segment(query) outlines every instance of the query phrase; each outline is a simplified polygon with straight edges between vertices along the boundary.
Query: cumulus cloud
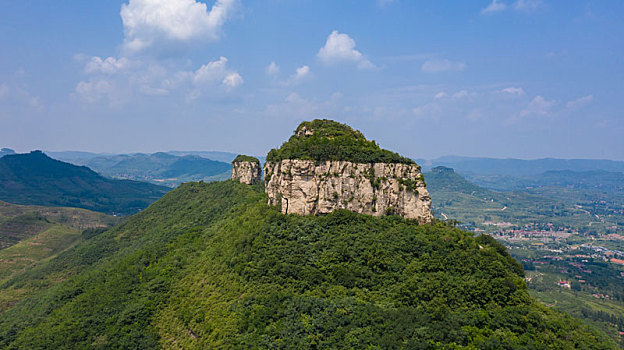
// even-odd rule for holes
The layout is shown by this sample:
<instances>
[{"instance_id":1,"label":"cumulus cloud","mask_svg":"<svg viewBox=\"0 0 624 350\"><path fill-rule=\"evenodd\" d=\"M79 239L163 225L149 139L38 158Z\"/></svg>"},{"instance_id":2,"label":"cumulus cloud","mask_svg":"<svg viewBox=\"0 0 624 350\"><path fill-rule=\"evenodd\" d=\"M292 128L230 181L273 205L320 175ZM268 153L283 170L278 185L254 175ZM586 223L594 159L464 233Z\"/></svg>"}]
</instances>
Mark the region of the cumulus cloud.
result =
<instances>
[{"instance_id":1,"label":"cumulus cloud","mask_svg":"<svg viewBox=\"0 0 624 350\"><path fill-rule=\"evenodd\" d=\"M274 62L272 62L266 67L265 72L266 74L272 76L276 76L279 72L280 67Z\"/></svg>"},{"instance_id":2,"label":"cumulus cloud","mask_svg":"<svg viewBox=\"0 0 624 350\"><path fill-rule=\"evenodd\" d=\"M532 115L544 116L549 114L552 108L556 105L556 101L552 100L547 100L540 96L536 96L520 113L521 117Z\"/></svg>"},{"instance_id":3,"label":"cumulus cloud","mask_svg":"<svg viewBox=\"0 0 624 350\"><path fill-rule=\"evenodd\" d=\"M439 99L443 98L448 97L448 94L445 92L441 92L437 93L434 97L434 99Z\"/></svg>"},{"instance_id":4,"label":"cumulus cloud","mask_svg":"<svg viewBox=\"0 0 624 350\"><path fill-rule=\"evenodd\" d=\"M229 91L243 84L244 81L242 76L238 72L232 71L227 68L228 59L225 57L220 57L219 60L210 62L201 66L200 68L193 72L183 72L178 75L181 76L190 76L192 81L196 88L191 94L193 100L200 95L200 90L212 86L220 84L224 88Z\"/></svg>"},{"instance_id":5,"label":"cumulus cloud","mask_svg":"<svg viewBox=\"0 0 624 350\"><path fill-rule=\"evenodd\" d=\"M165 45L175 43L185 43L197 40L215 40L219 39L223 25L232 15L238 4L238 0L217 0L209 11L205 3L194 0L131 0L126 4L122 5L120 14L122 19L125 34L124 47L131 52L139 52L157 45Z\"/></svg>"},{"instance_id":6,"label":"cumulus cloud","mask_svg":"<svg viewBox=\"0 0 624 350\"><path fill-rule=\"evenodd\" d=\"M290 80L294 82L300 81L307 77L310 73L310 69L309 66L305 65L304 66L297 68L294 74L290 76Z\"/></svg>"},{"instance_id":7,"label":"cumulus cloud","mask_svg":"<svg viewBox=\"0 0 624 350\"><path fill-rule=\"evenodd\" d=\"M333 65L343 63L349 63L356 64L359 69L370 69L375 67L362 53L355 49L356 43L351 37L346 34L334 30L328 37L324 46L318 52L317 57L324 63L328 65Z\"/></svg>"},{"instance_id":8,"label":"cumulus cloud","mask_svg":"<svg viewBox=\"0 0 624 350\"><path fill-rule=\"evenodd\" d=\"M588 96L581 97L577 99L570 101L566 103L566 108L570 109L574 109L582 107L590 103L593 99L593 95L586 95Z\"/></svg>"},{"instance_id":9,"label":"cumulus cloud","mask_svg":"<svg viewBox=\"0 0 624 350\"><path fill-rule=\"evenodd\" d=\"M510 87L500 90L501 94L502 93L521 96L526 94L525 93L524 90L520 87Z\"/></svg>"},{"instance_id":10,"label":"cumulus cloud","mask_svg":"<svg viewBox=\"0 0 624 350\"><path fill-rule=\"evenodd\" d=\"M482 9L481 13L484 14L489 14L499 12L504 10L508 7L505 3L501 2L498 0L492 0L492 2L486 7Z\"/></svg>"},{"instance_id":11,"label":"cumulus cloud","mask_svg":"<svg viewBox=\"0 0 624 350\"><path fill-rule=\"evenodd\" d=\"M215 82L220 81L227 75L227 67L226 67L228 60L226 57L220 57L219 60L210 62L201 66L201 67L194 72L192 78L194 83L198 85L211 84Z\"/></svg>"},{"instance_id":12,"label":"cumulus cloud","mask_svg":"<svg viewBox=\"0 0 624 350\"><path fill-rule=\"evenodd\" d=\"M424 72L431 73L459 71L463 71L467 66L464 62L457 62L451 61L447 59L436 59L434 60L429 60L423 63L420 69Z\"/></svg>"},{"instance_id":13,"label":"cumulus cloud","mask_svg":"<svg viewBox=\"0 0 624 350\"><path fill-rule=\"evenodd\" d=\"M228 89L232 89L238 87L238 86L243 84L243 79L242 77L239 73L235 72L227 75L222 81L222 85L226 87Z\"/></svg>"},{"instance_id":14,"label":"cumulus cloud","mask_svg":"<svg viewBox=\"0 0 624 350\"><path fill-rule=\"evenodd\" d=\"M130 65L130 60L124 57L117 59L113 57L110 57L103 59L94 55L90 60L85 67L85 72L90 74L95 73L112 74L129 67Z\"/></svg>"}]
</instances>

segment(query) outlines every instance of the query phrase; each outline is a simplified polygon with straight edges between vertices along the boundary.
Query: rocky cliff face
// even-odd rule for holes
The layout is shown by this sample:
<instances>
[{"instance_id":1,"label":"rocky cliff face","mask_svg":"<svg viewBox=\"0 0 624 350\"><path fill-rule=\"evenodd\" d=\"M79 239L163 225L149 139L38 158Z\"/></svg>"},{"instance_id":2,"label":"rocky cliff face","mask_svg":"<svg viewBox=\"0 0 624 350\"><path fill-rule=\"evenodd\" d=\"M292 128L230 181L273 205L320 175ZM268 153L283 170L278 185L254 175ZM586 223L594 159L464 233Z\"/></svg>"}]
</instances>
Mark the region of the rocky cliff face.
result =
<instances>
[{"instance_id":1,"label":"rocky cliff face","mask_svg":"<svg viewBox=\"0 0 624 350\"><path fill-rule=\"evenodd\" d=\"M336 209L345 209L375 216L394 214L425 223L433 221L431 210L431 199L427 190L419 167L415 164L383 163L373 163L365 164L346 161L327 161L317 162L310 160L284 159L276 162L268 162L265 166L265 188L269 198L269 205L281 205L283 214L291 213L306 215L331 212Z\"/></svg>"},{"instance_id":2,"label":"rocky cliff face","mask_svg":"<svg viewBox=\"0 0 624 350\"><path fill-rule=\"evenodd\" d=\"M246 161L236 161L232 163L232 179L240 181L242 183L249 184L249 185L261 182L261 176L260 165L258 162Z\"/></svg>"}]
</instances>

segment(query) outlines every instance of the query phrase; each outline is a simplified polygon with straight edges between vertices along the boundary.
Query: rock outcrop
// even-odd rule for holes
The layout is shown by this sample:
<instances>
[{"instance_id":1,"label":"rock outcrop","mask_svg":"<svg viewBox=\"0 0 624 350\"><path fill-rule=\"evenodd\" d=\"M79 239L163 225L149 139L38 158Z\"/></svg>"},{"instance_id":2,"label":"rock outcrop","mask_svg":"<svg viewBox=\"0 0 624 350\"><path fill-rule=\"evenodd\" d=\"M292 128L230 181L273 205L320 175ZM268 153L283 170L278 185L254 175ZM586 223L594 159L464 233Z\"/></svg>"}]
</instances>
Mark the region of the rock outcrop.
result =
<instances>
[{"instance_id":1,"label":"rock outcrop","mask_svg":"<svg viewBox=\"0 0 624 350\"><path fill-rule=\"evenodd\" d=\"M430 223L433 219L431 212L431 199L428 192L419 166L415 164L387 163L355 163L348 161L320 161L293 159L265 163L265 188L269 198L269 205L280 205L284 214L293 213L301 215L307 215L331 212L336 209L345 209L360 213L378 216L393 214L416 220L422 223Z\"/></svg>"},{"instance_id":2,"label":"rock outcrop","mask_svg":"<svg viewBox=\"0 0 624 350\"><path fill-rule=\"evenodd\" d=\"M260 163L258 159L249 156L239 155L234 160L232 163L232 180L237 180L243 183L250 185L258 183L262 181Z\"/></svg>"}]
</instances>

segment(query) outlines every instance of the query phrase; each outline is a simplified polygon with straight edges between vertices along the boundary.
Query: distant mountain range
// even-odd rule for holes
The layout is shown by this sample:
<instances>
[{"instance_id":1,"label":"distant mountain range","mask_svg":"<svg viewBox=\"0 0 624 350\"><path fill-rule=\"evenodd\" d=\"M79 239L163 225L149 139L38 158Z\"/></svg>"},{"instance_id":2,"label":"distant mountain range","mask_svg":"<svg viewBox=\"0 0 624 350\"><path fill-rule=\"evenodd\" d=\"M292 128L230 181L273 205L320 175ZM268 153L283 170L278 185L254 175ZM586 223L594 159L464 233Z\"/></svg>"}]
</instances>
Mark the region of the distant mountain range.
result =
<instances>
[{"instance_id":1,"label":"distant mountain range","mask_svg":"<svg viewBox=\"0 0 624 350\"><path fill-rule=\"evenodd\" d=\"M458 173L471 173L483 175L529 176L538 174L549 171L564 170L577 171L595 171L599 170L613 172L624 172L624 161L584 159L563 159L547 158L531 160L526 160L509 158L505 159L489 158L479 158L452 156L446 156L431 160L417 159L416 162L426 170L439 166L443 166L455 169Z\"/></svg>"},{"instance_id":2,"label":"distant mountain range","mask_svg":"<svg viewBox=\"0 0 624 350\"><path fill-rule=\"evenodd\" d=\"M120 179L128 179L149 182L174 187L184 182L197 181L218 181L228 179L231 175L231 162L238 155L234 153L214 151L181 151L159 152L151 154L140 153L128 154L101 154L85 152L65 151L67 152L47 152L50 156L73 164L86 166L105 176ZM260 157L263 163L265 157Z\"/></svg>"},{"instance_id":3,"label":"distant mountain range","mask_svg":"<svg viewBox=\"0 0 624 350\"><path fill-rule=\"evenodd\" d=\"M113 214L130 214L135 213L143 209L166 193L168 188L147 183L128 180L114 180L106 178L83 166L77 166L50 158L40 150L25 154L6 155L0 158L0 200L16 204L78 207Z\"/></svg>"},{"instance_id":4,"label":"distant mountain range","mask_svg":"<svg viewBox=\"0 0 624 350\"><path fill-rule=\"evenodd\" d=\"M88 167L105 176L121 179L129 179L150 182L174 187L184 182L225 180L231 176L231 164L213 160L194 155L178 156L162 152L151 154L142 154L101 156L74 162Z\"/></svg>"}]
</instances>

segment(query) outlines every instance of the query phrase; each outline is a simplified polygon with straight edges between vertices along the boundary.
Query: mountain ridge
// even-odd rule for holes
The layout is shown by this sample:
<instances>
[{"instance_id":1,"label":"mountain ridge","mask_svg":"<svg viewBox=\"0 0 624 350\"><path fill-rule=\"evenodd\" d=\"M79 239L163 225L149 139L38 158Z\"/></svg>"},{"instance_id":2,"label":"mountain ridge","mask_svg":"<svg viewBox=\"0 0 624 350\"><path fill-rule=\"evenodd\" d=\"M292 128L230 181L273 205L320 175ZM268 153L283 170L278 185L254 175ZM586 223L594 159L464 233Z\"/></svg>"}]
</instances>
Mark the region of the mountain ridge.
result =
<instances>
[{"instance_id":1,"label":"mountain ridge","mask_svg":"<svg viewBox=\"0 0 624 350\"><path fill-rule=\"evenodd\" d=\"M127 180L113 180L105 178L84 166L77 166L50 158L41 151L34 151L27 154L8 155L0 158L0 199L15 204L59 206L66 206L82 208L109 213L130 214L145 208L149 204L163 195L169 189L146 183Z\"/></svg>"}]
</instances>

